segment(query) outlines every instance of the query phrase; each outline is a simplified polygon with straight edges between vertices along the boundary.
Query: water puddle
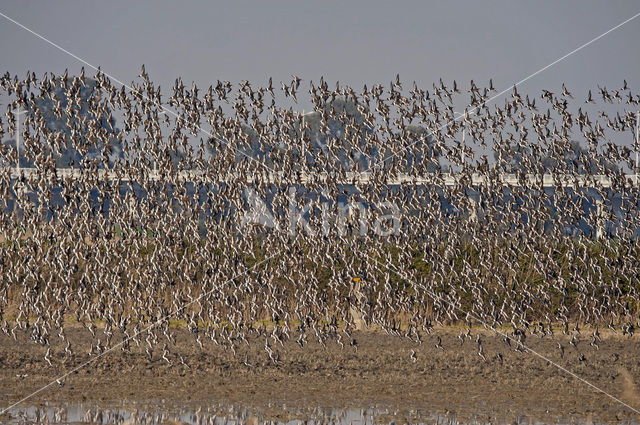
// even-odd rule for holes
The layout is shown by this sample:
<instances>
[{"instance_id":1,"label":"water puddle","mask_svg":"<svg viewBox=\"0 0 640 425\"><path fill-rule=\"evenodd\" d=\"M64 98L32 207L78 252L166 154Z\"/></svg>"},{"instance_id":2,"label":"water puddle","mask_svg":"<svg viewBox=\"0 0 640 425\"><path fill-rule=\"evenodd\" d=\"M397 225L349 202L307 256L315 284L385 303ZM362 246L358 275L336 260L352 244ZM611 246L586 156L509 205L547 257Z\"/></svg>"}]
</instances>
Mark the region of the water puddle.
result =
<instances>
[{"instance_id":1,"label":"water puddle","mask_svg":"<svg viewBox=\"0 0 640 425\"><path fill-rule=\"evenodd\" d=\"M133 403L107 406L79 403L44 403L38 406L18 407L12 409L0 419L0 423L16 425L37 424L53 425L62 424L129 425L138 424L144 425L177 424L204 425L385 425L421 424L428 425L499 424L517 425L570 424L593 425L593 421L560 420L549 422L543 422L524 416L513 416L509 418L492 418L485 416L481 418L459 418L454 415L413 410L403 412L384 409L323 409L319 408L295 409L282 405L267 409L259 410L244 406L213 405L205 406L185 406L179 407L158 403Z\"/></svg>"}]
</instances>

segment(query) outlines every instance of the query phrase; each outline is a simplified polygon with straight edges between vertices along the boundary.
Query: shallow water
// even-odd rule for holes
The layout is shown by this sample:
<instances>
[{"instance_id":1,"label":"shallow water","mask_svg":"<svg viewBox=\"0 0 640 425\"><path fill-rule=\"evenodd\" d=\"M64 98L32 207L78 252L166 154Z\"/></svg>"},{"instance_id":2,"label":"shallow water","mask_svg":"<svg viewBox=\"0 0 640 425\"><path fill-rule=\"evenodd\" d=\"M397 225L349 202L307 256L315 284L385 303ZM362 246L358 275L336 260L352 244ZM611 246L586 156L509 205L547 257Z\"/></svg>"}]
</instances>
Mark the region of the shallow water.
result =
<instances>
[{"instance_id":1,"label":"shallow water","mask_svg":"<svg viewBox=\"0 0 640 425\"><path fill-rule=\"evenodd\" d=\"M324 409L318 408L294 409L281 404L263 411L244 406L213 405L205 406L172 406L159 401L158 403L134 403L107 406L79 403L44 403L38 406L18 407L9 410L8 414L0 419L0 423L17 424L101 424L125 425L142 424L146 425L165 424L221 425L350 425L412 424L441 425L484 424L515 424L540 425L548 423L559 424L595 424L591 421L583 421L567 418L549 422L542 422L525 416L497 417L458 418L454 415L421 411L391 411L387 409Z\"/></svg>"}]
</instances>

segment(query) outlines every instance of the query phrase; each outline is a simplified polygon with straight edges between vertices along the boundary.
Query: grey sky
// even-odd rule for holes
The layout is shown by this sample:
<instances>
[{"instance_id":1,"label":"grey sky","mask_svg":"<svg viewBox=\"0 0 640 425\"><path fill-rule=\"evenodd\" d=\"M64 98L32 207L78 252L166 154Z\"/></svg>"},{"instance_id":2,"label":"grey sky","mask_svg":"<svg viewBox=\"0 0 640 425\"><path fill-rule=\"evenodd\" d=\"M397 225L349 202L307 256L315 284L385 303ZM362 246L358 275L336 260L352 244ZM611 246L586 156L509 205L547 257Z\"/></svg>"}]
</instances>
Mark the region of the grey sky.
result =
<instances>
[{"instance_id":1,"label":"grey sky","mask_svg":"<svg viewBox=\"0 0 640 425\"><path fill-rule=\"evenodd\" d=\"M453 79L467 88L470 78L484 85L491 76L497 89L505 88L639 12L640 2L632 1L474 1L447 2L331 1L304 2L264 1L234 1L220 2L111 1L107 2L67 1L2 1L0 11L124 82L135 79L143 62L153 79L168 90L176 76L181 75L187 84L193 80L205 87L219 79L235 82L245 79L263 85L271 75L276 83L290 80L290 73L302 77L305 85L323 75L332 87L336 80L360 90L364 83L388 83L398 72L405 83L416 82L427 89L441 77L448 83ZM527 82L521 91L538 94L541 88L558 88L563 81L581 98L598 83L619 89L624 78L636 90L640 84L640 17ZM23 76L26 71L61 73L67 67L72 74L79 71L81 63L0 16L0 50L2 54L2 71Z\"/></svg>"}]
</instances>

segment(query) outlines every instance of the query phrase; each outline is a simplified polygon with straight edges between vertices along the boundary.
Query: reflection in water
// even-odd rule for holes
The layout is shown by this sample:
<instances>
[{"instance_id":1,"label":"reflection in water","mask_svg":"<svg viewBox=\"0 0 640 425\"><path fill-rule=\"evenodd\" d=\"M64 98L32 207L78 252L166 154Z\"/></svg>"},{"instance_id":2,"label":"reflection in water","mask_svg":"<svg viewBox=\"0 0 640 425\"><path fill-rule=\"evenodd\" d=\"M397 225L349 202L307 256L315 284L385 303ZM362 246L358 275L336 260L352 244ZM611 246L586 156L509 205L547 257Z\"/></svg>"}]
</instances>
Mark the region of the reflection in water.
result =
<instances>
[{"instance_id":1,"label":"reflection in water","mask_svg":"<svg viewBox=\"0 0 640 425\"><path fill-rule=\"evenodd\" d=\"M19 424L101 424L126 425L141 424L145 425L166 424L221 425L352 425L408 424L448 425L469 424L519 424L536 425L545 423L525 416L506 418L488 418L463 419L450 415L417 411L398 412L381 409L310 409L304 410L287 408L287 406L277 406L271 413L241 406L225 406L221 405L204 407L169 407L164 405L138 404L104 407L88 404L78 404L44 403L44 405L10 409L8 417L0 418L0 423ZM590 421L577 421L572 419L552 421L556 424L594 424Z\"/></svg>"}]
</instances>

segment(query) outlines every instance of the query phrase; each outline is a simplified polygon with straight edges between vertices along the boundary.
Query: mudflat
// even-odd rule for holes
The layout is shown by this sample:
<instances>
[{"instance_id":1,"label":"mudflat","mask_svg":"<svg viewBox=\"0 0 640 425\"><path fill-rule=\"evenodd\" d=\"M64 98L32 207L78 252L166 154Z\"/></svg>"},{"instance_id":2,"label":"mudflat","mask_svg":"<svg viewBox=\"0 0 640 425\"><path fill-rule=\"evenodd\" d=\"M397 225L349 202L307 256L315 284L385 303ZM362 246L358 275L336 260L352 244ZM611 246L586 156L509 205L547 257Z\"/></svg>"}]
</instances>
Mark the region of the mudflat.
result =
<instances>
[{"instance_id":1,"label":"mudflat","mask_svg":"<svg viewBox=\"0 0 640 425\"><path fill-rule=\"evenodd\" d=\"M66 342L52 337L48 363L45 359L47 348L30 341L25 332L17 332L16 338L0 334L0 406L7 406L33 393L49 383L54 383L29 399L28 403L45 401L86 402L109 402L127 400L163 400L176 404L197 404L211 401L248 404L257 408L278 405L342 408L372 406L400 409L425 409L456 414L458 418L527 416L543 421L554 421L560 418L602 422L640 419L634 411L585 383L590 383L634 408L640 408L640 396L635 383L640 379L639 338L603 331L600 340L593 344L588 330L569 343L571 337L558 331L553 337L528 336L524 345L539 354L517 350L516 343L506 344L503 336L484 329L474 329L467 338L460 329L442 328L423 335L422 343L377 331L355 331L352 336L357 344L340 346L336 340L327 340L326 347L311 339L302 349L292 338L281 345L270 340L273 362L264 346L265 336L254 336L246 343L237 344L235 351L205 340L201 348L187 330L172 329L175 340L162 350L162 344L155 344L153 352L145 352L145 341L125 352L118 347L83 365L97 355L94 349L91 357L87 354L95 340L84 328L70 327L66 332L74 354L65 353ZM74 372L58 383L55 379L76 368ZM483 358L479 355L478 334L481 340ZM551 362L575 374L578 379Z\"/></svg>"}]
</instances>

